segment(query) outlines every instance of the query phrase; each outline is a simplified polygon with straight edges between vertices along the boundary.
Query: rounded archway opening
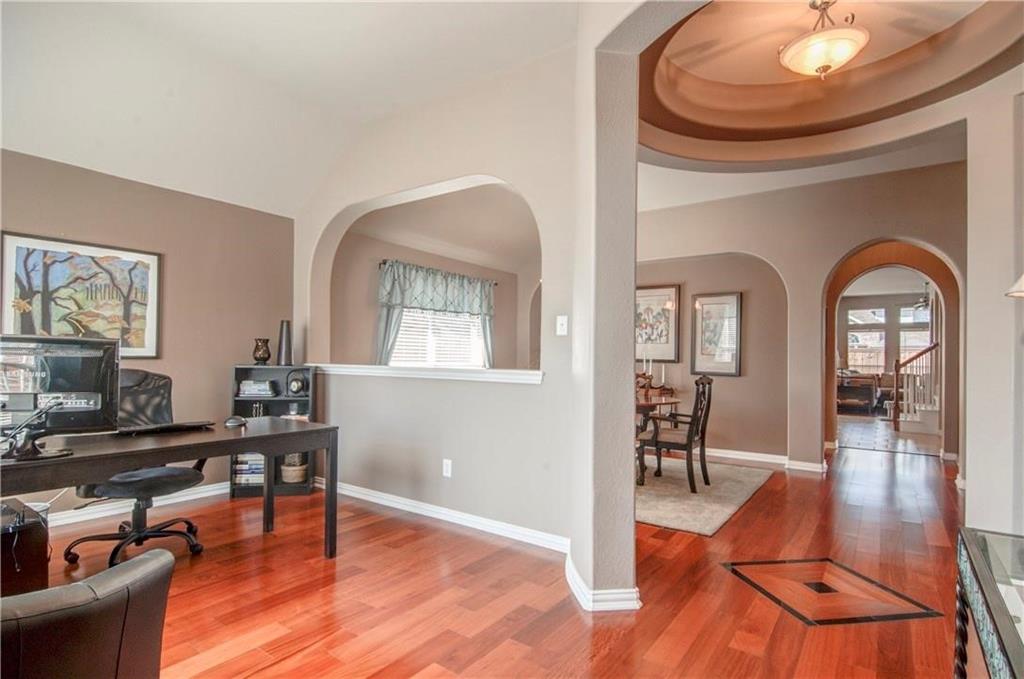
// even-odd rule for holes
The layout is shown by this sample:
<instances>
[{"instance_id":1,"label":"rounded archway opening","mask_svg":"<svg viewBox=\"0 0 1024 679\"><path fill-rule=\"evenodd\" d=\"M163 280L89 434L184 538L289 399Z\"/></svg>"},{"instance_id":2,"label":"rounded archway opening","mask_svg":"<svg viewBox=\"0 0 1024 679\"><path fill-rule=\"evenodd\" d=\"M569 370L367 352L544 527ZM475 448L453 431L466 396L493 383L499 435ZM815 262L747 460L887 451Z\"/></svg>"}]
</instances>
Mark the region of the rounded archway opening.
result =
<instances>
[{"instance_id":1,"label":"rounded archway opening","mask_svg":"<svg viewBox=\"0 0 1024 679\"><path fill-rule=\"evenodd\" d=\"M851 252L836 265L826 285L824 302L825 352L823 390L823 426L826 447L844 446L876 448L886 442L856 441L858 435L886 439L894 430L920 435L936 434L935 451L927 439L923 439L921 452L956 458L963 438L961 320L962 310L959 278L953 266L940 254L912 242L891 240L872 243ZM877 426L857 434L852 429L840 437L839 412L854 410L859 405L864 414L878 418ZM926 382L931 390L927 397L910 387L901 371L917 370L916 362L928 362ZM927 399L935 413L920 413L910 423L907 416L908 397ZM893 436L897 448L906 443Z\"/></svg>"},{"instance_id":2,"label":"rounded archway opening","mask_svg":"<svg viewBox=\"0 0 1024 679\"><path fill-rule=\"evenodd\" d=\"M523 198L504 182L484 182L422 197L416 195L365 211L348 224L332 252L326 309L329 363L351 365L388 364L421 367L475 367L474 357L482 359L484 342L490 358L485 367L500 369L526 369L530 367L531 303L541 272L540 239L533 213ZM400 324L399 351L383 363L379 352L381 305L379 299L380 272L386 262L402 263L405 272L435 272L447 287L462 281L485 281L483 288L493 297L493 317L483 333L479 318L458 319L456 313L417 305L425 299L416 293Z\"/></svg>"},{"instance_id":3,"label":"rounded archway opening","mask_svg":"<svg viewBox=\"0 0 1024 679\"><path fill-rule=\"evenodd\" d=\"M788 456L788 295L783 279L771 263L755 255L729 251L725 253L636 262L637 299L635 320L637 372L644 370L644 347L674 342L672 359L648 362L654 386L671 389L671 396L680 402L670 407L682 413L692 412L697 379L704 374L712 379L711 404L707 426L706 458L711 462L726 462L753 452L753 457L773 456L783 465ZM666 481L652 476L656 463L653 449L648 449L645 485L637 487L637 520L658 523L645 512L649 505L641 496ZM678 296L668 315L649 313L650 295L664 293ZM707 368L712 360L724 361L729 351L735 351L736 375L724 369ZM680 515L678 529L701 532L701 526L684 523L698 518ZM656 326L663 317L668 323L663 332ZM711 483L715 482L715 464L710 465ZM735 308L727 305L730 298L739 300ZM679 461L662 462L682 469ZM700 473L695 480L700 490ZM686 493L685 483L678 491Z\"/></svg>"}]
</instances>

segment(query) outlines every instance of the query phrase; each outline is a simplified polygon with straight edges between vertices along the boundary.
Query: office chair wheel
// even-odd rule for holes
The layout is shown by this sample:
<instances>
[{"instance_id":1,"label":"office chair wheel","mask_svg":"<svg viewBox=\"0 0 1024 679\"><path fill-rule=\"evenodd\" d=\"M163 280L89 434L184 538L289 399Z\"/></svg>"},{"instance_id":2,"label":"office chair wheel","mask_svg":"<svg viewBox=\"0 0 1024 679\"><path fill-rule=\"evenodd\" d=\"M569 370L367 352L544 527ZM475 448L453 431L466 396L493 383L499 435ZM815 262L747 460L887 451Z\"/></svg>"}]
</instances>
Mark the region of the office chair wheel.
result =
<instances>
[{"instance_id":1,"label":"office chair wheel","mask_svg":"<svg viewBox=\"0 0 1024 679\"><path fill-rule=\"evenodd\" d=\"M64 557L65 561L69 564L74 564L78 562L80 557L77 553L73 552L65 552Z\"/></svg>"},{"instance_id":2,"label":"office chair wheel","mask_svg":"<svg viewBox=\"0 0 1024 679\"><path fill-rule=\"evenodd\" d=\"M201 553L204 549L202 544L196 543L189 546L189 550L193 555L197 555Z\"/></svg>"},{"instance_id":3,"label":"office chair wheel","mask_svg":"<svg viewBox=\"0 0 1024 679\"><path fill-rule=\"evenodd\" d=\"M192 524L186 527L186 532L194 537L198 534L198 526Z\"/></svg>"}]
</instances>

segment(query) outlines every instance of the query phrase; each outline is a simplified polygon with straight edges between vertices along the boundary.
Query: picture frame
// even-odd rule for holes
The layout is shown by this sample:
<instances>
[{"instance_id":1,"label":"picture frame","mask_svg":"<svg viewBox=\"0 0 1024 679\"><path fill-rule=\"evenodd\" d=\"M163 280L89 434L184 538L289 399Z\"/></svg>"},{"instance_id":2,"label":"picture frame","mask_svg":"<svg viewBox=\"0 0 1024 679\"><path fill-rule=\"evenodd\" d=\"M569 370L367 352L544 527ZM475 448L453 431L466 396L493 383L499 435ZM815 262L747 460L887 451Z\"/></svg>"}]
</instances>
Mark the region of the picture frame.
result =
<instances>
[{"instance_id":1,"label":"picture frame","mask_svg":"<svg viewBox=\"0 0 1024 679\"><path fill-rule=\"evenodd\" d=\"M158 358L161 278L161 254L67 240L4 232L0 241L0 260L3 272L0 288L3 333L15 334L119 338L121 342L120 356L124 358Z\"/></svg>"},{"instance_id":2,"label":"picture frame","mask_svg":"<svg viewBox=\"0 0 1024 679\"><path fill-rule=\"evenodd\" d=\"M680 303L680 285L662 285L640 286L636 288L635 307L635 360L665 363L679 363Z\"/></svg>"},{"instance_id":3,"label":"picture frame","mask_svg":"<svg viewBox=\"0 0 1024 679\"><path fill-rule=\"evenodd\" d=\"M742 324L742 292L726 292L721 293L705 293L692 295L691 352L691 375L741 376Z\"/></svg>"}]
</instances>

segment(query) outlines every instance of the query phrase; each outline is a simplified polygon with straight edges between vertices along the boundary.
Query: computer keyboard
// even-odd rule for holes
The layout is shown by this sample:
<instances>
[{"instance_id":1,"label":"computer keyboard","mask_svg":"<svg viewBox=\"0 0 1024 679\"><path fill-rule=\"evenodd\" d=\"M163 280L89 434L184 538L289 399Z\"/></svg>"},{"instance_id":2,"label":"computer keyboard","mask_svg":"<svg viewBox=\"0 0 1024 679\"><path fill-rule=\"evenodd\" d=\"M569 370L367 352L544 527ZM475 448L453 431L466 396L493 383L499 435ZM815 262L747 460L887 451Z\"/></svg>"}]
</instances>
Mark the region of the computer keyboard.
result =
<instances>
[{"instance_id":1,"label":"computer keyboard","mask_svg":"<svg viewBox=\"0 0 1024 679\"><path fill-rule=\"evenodd\" d=\"M206 429L213 427L214 421L193 421L191 422L179 422L121 427L118 428L118 435L137 435L192 431Z\"/></svg>"}]
</instances>

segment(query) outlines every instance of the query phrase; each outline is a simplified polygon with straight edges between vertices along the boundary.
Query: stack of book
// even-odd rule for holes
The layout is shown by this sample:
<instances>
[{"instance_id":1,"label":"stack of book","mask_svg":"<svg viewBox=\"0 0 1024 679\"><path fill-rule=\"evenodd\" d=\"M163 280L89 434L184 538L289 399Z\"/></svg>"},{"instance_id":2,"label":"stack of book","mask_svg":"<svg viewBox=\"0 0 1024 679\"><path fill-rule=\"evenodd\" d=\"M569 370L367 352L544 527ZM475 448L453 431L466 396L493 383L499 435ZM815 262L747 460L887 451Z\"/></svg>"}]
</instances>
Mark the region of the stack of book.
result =
<instances>
[{"instance_id":1,"label":"stack of book","mask_svg":"<svg viewBox=\"0 0 1024 679\"><path fill-rule=\"evenodd\" d=\"M234 459L232 472L233 476L233 482L238 485L262 485L264 482L265 467L264 466L265 460L263 455L259 453L243 453L235 456Z\"/></svg>"}]
</instances>

